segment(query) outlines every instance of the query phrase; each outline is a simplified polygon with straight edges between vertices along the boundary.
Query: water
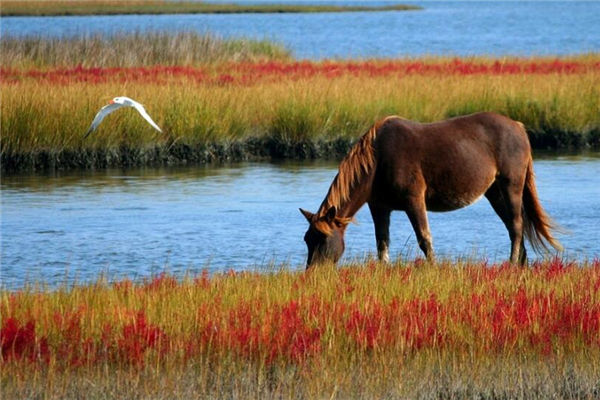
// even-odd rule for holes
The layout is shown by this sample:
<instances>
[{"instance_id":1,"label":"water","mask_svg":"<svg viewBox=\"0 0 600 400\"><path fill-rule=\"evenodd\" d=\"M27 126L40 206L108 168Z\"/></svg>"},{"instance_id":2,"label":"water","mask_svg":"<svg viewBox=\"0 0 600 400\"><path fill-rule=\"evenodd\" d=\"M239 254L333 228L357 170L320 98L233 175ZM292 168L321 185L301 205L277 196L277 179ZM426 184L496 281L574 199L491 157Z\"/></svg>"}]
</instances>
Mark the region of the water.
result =
<instances>
[{"instance_id":1,"label":"water","mask_svg":"<svg viewBox=\"0 0 600 400\"><path fill-rule=\"evenodd\" d=\"M332 13L310 14L176 15L81 16L77 17L6 17L1 20L1 35L17 35L69 36L85 34L159 30L166 31L189 31L210 32L226 37L268 38L280 42L292 49L295 56L302 59L417 56L433 54L438 55L562 55L600 50L600 2L584 1L485 1L481 2L431 1L415 2L407 1L402 3L422 5L425 10L405 12ZM339 1L321 3L381 5L394 2L372 2Z\"/></svg>"},{"instance_id":2,"label":"water","mask_svg":"<svg viewBox=\"0 0 600 400\"><path fill-rule=\"evenodd\" d=\"M187 271L194 273L206 268L213 271L253 269L267 266L271 263L287 263L290 268L303 268L307 252L302 238L307 226L297 207L315 211L324 197L337 169L337 163L292 163L276 164L260 163L218 167L195 167L172 169L111 170L99 172L72 172L62 175L3 176L1 185L2 193L1 231L2 241L2 286L11 288L20 287L26 282L39 281L55 284L68 280L89 281L106 272L111 278L147 276L165 270L181 276ZM600 185L600 156L539 159L535 162L538 189L544 208L571 234L560 236L568 257L580 259L600 257ZM482 200L469 207L450 213L428 213L435 247L439 256L455 258L462 256L501 261L508 257L509 242L506 230L487 202ZM375 244L372 222L366 206L357 215L357 225L350 225L346 237L345 261L375 253ZM406 215L397 211L392 214L391 235L391 256L415 257L420 254Z\"/></svg>"},{"instance_id":3,"label":"water","mask_svg":"<svg viewBox=\"0 0 600 400\"><path fill-rule=\"evenodd\" d=\"M297 208L317 209L336 171L336 163L290 163L282 164L243 164L217 168L205 167L69 173L49 176L2 176L1 235L1 285L13 289L27 282L40 280L53 285L67 280L90 281L103 272L114 278L147 276L165 269L173 273L196 272L204 268L214 271L260 267L273 263L288 263L290 268L302 268L307 253L302 238L307 225ZM292 49L296 57L314 59L328 58L421 56L425 54L446 55L558 55L600 50L600 2L573 1L553 2L405 2L425 6L423 11L397 12L302 14L107 16L71 17L3 17L0 22L1 35L65 36L151 30L212 32L225 37L247 37L277 40ZM539 194L546 209L571 234L560 236L568 257L580 259L600 257L600 185L600 156L539 159L535 163ZM468 208L450 213L429 214L437 255L450 257L473 256L499 262L508 256L509 242L505 228L484 199ZM345 261L372 253L375 249L372 223L366 206L357 215L358 224L348 227ZM420 254L405 214L393 213L391 255L412 257ZM326 3L347 4L389 4L393 2L339 1Z\"/></svg>"}]
</instances>

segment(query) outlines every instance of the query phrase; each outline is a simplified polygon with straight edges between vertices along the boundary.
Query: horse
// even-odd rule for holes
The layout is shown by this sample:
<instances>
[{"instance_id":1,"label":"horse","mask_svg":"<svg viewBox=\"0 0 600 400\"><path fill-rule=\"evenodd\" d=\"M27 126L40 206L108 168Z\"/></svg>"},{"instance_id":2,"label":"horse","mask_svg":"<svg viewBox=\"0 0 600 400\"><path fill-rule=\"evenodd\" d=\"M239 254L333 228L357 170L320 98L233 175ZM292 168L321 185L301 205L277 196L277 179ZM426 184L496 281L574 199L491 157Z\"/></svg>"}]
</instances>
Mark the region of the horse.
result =
<instances>
[{"instance_id":1,"label":"horse","mask_svg":"<svg viewBox=\"0 0 600 400\"><path fill-rule=\"evenodd\" d=\"M376 122L356 143L342 161L325 198L315 214L299 208L310 225L304 237L308 250L307 268L323 262L337 262L343 253L345 229L360 208L367 202L374 223L377 252L380 261L389 262L389 235L390 215L393 210L405 211L413 228L419 246L428 261L434 261L433 245L426 211L445 212L462 208L485 196L507 229L511 241L510 264L526 265L527 259L524 238L528 239L535 251L549 250L548 244L557 250L562 248L551 232L558 228L541 206L536 189L530 143L524 125L505 116L491 112L482 112L431 123L419 123L396 116L389 116Z\"/></svg>"}]
</instances>

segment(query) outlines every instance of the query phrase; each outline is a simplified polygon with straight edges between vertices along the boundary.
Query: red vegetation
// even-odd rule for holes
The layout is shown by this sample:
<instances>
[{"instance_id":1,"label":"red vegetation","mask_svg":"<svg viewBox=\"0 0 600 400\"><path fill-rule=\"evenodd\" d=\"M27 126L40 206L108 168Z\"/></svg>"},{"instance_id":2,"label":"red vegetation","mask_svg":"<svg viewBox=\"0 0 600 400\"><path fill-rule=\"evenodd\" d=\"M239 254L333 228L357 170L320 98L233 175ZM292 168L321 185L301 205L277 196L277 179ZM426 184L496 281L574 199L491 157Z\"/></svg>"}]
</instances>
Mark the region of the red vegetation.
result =
<instances>
[{"instance_id":1,"label":"red vegetation","mask_svg":"<svg viewBox=\"0 0 600 400\"><path fill-rule=\"evenodd\" d=\"M406 298L396 295L385 300L363 294L356 297L360 287L375 272L375 267L341 269L337 274L336 291L329 297L306 290L307 274L300 274L291 285L292 298L279 303L244 297L224 302L219 295L211 295L192 310L194 323L185 329L151 322L143 310L125 310L119 318L86 336L82 327L90 325L89 321L94 312L83 305L74 311L56 312L43 331L37 330L37 321L28 318L25 322L5 312L15 313L29 304L19 304L21 297L11 297L11 306L2 308L1 363L24 362L42 366L50 360L66 367L76 367L109 362L142 367L149 358L157 362L170 357L239 357L267 364L282 362L301 364L335 346L345 352L393 352L397 357L427 349L448 349L473 353L499 354L528 351L541 355L557 354L584 346L600 349L600 262L596 261L584 269L557 259L546 263L537 263L527 271L506 265L465 267L464 290L454 290L444 295L426 291L420 296ZM114 290L127 290L119 295L164 296L181 289L183 284L164 274L140 285L113 285ZM214 289L225 280L244 280L245 274L226 274L214 279L204 273L183 289L187 293ZM383 277L404 282L416 273L413 267L385 269ZM555 279L571 279L572 289L560 293L544 287ZM541 284L538 288L519 283L524 273Z\"/></svg>"},{"instance_id":2,"label":"red vegetation","mask_svg":"<svg viewBox=\"0 0 600 400\"><path fill-rule=\"evenodd\" d=\"M2 361L19 360L27 360L31 362L47 362L49 358L49 349L46 337L37 337L35 333L35 321L29 321L23 325L15 318L3 318L3 323L0 331L1 357Z\"/></svg>"},{"instance_id":3,"label":"red vegetation","mask_svg":"<svg viewBox=\"0 0 600 400\"><path fill-rule=\"evenodd\" d=\"M495 61L484 62L455 60L426 62L416 61L314 62L227 63L216 67L162 66L122 68L86 68L79 66L72 68L59 68L47 70L21 70L0 68L0 83L17 83L22 80L29 79L56 84L66 84L80 82L95 84L111 82L133 82L159 84L171 83L184 78L195 82L221 85L234 84L249 85L265 82L276 82L283 79L296 80L317 77L337 78L345 76L386 77L399 77L411 75L503 75L530 74L574 74L600 70L600 62L595 61L587 62L552 60L530 61L526 60L510 61Z\"/></svg>"},{"instance_id":4,"label":"red vegetation","mask_svg":"<svg viewBox=\"0 0 600 400\"><path fill-rule=\"evenodd\" d=\"M148 323L144 311L139 311L136 316L134 321L122 327L122 336L116 340L117 348L121 359L128 363L139 364L143 364L144 360L144 356L147 350L156 348L162 353L166 353L168 348L168 340L166 335L158 326ZM111 330L107 329L107 332Z\"/></svg>"}]
</instances>

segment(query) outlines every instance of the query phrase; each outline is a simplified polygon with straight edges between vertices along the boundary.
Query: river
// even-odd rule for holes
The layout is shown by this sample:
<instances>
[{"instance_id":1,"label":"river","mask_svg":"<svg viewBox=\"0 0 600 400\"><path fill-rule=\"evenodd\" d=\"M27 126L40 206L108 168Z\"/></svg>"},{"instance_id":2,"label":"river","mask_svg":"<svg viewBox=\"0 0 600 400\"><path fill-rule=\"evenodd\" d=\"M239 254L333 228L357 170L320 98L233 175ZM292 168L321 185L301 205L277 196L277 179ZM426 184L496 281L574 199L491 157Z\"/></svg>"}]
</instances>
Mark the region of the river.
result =
<instances>
[{"instance_id":1,"label":"river","mask_svg":"<svg viewBox=\"0 0 600 400\"><path fill-rule=\"evenodd\" d=\"M510 55L531 56L582 53L600 50L600 2L584 1L400 1L400 3L421 5L424 9L417 11L297 14L155 15L78 16L52 17L3 17L0 26L1 35L21 36L38 35L49 37L71 36L138 31L186 31L209 32L224 37L244 37L275 40L291 49L295 57L302 59L421 56L426 55L466 56L481 55L499 56ZM395 3L390 1L309 1L315 3L384 5ZM255 0L246 3L262 3Z\"/></svg>"},{"instance_id":2,"label":"river","mask_svg":"<svg viewBox=\"0 0 600 400\"><path fill-rule=\"evenodd\" d=\"M306 249L302 238L307 226L297 207L315 211L324 197L337 169L337 163L325 162L281 163L259 163L196 167L56 173L49 175L21 175L3 176L1 181L2 203L1 225L2 249L2 286L12 288L21 287L27 282L42 281L51 285L76 280L80 282L94 280L103 272L113 279L125 277L135 278L165 271L181 276L186 272L263 269L282 264L287 268L304 268ZM536 158L535 165L539 195L546 210L569 233L558 236L566 248L565 257L581 260L600 257L600 154ZM438 256L454 259L462 257L502 261L508 257L509 243L507 231L484 198L467 208L447 213L428 213L435 246ZM371 218L366 206L357 214L357 223L348 227L344 262L374 254L375 243ZM411 227L405 213L392 213L391 258L420 256Z\"/></svg>"}]
</instances>

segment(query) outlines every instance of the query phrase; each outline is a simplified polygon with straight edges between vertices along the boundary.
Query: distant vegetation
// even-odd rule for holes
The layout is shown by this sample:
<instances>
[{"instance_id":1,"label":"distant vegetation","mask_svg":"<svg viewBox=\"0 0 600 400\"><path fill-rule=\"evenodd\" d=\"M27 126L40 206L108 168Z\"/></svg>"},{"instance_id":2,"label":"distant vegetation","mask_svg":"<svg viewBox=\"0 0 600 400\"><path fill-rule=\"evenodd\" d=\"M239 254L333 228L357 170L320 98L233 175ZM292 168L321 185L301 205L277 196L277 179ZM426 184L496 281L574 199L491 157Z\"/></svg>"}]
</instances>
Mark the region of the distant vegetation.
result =
<instances>
[{"instance_id":1,"label":"distant vegetation","mask_svg":"<svg viewBox=\"0 0 600 400\"><path fill-rule=\"evenodd\" d=\"M442 399L482 398L499 399L596 398L600 390L600 268L599 261L578 264L554 260L537 263L528 268L460 262L431 265L418 260L389 266L368 262L340 267L320 266L307 273L282 270L189 276L181 281L165 274L140 282L126 280L70 285L51 290L41 285L14 292L0 290L1 335L0 372L3 398L88 399L125 398L346 399L403 398Z\"/></svg>"},{"instance_id":2,"label":"distant vegetation","mask_svg":"<svg viewBox=\"0 0 600 400\"><path fill-rule=\"evenodd\" d=\"M26 39L2 38L0 141L3 170L58 168L99 168L111 166L151 165L276 158L329 158L343 156L355 140L377 119L392 114L424 122L485 110L502 113L526 124L533 147L540 149L577 148L600 145L600 56L596 54L555 59L547 58L461 59L441 58L353 61L296 62L281 46L249 40L225 40L198 34L139 34L69 39ZM159 135L132 110L120 110L107 118L93 135L84 140L82 136L98 109L119 94L141 101L165 133Z\"/></svg>"},{"instance_id":3,"label":"distant vegetation","mask_svg":"<svg viewBox=\"0 0 600 400\"><path fill-rule=\"evenodd\" d=\"M50 38L37 36L20 38L5 35L0 42L0 58L2 67L7 68L71 67L79 65L86 67L137 67L155 65L192 65L228 61L291 60L291 52L281 45L268 40L240 39L225 39L209 34L201 34L189 31L176 33L160 32L142 32L117 34L108 36L101 35L79 36L68 38Z\"/></svg>"},{"instance_id":4,"label":"distant vegetation","mask_svg":"<svg viewBox=\"0 0 600 400\"><path fill-rule=\"evenodd\" d=\"M300 13L333 12L382 11L393 11L416 10L422 8L413 5L365 6L344 6L303 4L271 4L245 5L230 3L215 3L199 1L132 0L123 1L107 0L77 0L23 1L3 0L0 10L0 15L7 16L47 16L70 15L103 15L126 14L185 14L202 13L206 14L225 13Z\"/></svg>"}]
</instances>

